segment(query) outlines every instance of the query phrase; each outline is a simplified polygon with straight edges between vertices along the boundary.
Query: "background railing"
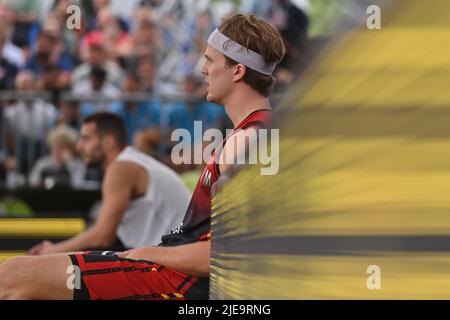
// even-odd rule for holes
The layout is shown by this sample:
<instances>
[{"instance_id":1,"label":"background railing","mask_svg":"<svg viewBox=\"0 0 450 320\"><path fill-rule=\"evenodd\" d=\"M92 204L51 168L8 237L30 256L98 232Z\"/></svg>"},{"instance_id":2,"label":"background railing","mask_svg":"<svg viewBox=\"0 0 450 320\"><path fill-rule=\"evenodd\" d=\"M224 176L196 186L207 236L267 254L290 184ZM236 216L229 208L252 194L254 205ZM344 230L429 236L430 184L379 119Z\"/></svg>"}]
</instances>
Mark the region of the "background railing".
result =
<instances>
[{"instance_id":1,"label":"background railing","mask_svg":"<svg viewBox=\"0 0 450 320\"><path fill-rule=\"evenodd\" d=\"M186 108L190 104L201 104L197 107L207 107L205 100L191 95L158 95L143 93L122 94L117 97L111 98L99 96L77 96L69 92L61 92L56 106L51 104L53 97L52 92L32 91L0 91L0 167L9 158L14 157L18 163L16 171L27 177L38 158L49 154L49 148L46 142L47 133L58 124L63 123L71 125L70 121L78 123L78 130L84 116L82 111L84 106L89 105L93 107L93 111L113 111L111 106L118 105L122 106L122 116L128 112L129 107L143 104L141 108L150 108L147 104L156 103L158 110L158 119L150 119L160 134L160 144L157 151L162 155L170 148L170 136L171 130L170 117L175 105L179 108ZM24 181L17 181L17 175L13 173L5 175L3 180L0 173L0 186L14 186L27 183ZM42 104L38 107L27 109L26 104ZM225 112L216 106L222 113L225 122ZM70 110L72 118L68 119L67 114ZM132 136L128 141L132 144Z\"/></svg>"}]
</instances>

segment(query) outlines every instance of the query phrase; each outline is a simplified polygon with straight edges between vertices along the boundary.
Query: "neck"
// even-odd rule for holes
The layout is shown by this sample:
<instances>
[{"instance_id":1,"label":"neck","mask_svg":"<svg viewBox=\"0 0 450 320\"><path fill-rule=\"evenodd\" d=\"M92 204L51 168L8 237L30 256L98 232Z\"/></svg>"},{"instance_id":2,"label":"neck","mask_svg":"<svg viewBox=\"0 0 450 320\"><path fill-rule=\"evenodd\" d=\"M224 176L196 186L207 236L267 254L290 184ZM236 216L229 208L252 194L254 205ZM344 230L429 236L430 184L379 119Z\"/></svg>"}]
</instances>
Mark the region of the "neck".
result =
<instances>
[{"instance_id":1,"label":"neck","mask_svg":"<svg viewBox=\"0 0 450 320\"><path fill-rule=\"evenodd\" d=\"M246 88L245 90L241 90L233 92L228 98L224 104L226 112L235 127L236 127L250 114L255 111L263 109L271 109L269 99L257 93L252 89Z\"/></svg>"},{"instance_id":2,"label":"neck","mask_svg":"<svg viewBox=\"0 0 450 320\"><path fill-rule=\"evenodd\" d=\"M106 170L115 160L119 155L125 148L125 147L120 149L118 148L113 150L107 154L104 163L103 168Z\"/></svg>"}]
</instances>

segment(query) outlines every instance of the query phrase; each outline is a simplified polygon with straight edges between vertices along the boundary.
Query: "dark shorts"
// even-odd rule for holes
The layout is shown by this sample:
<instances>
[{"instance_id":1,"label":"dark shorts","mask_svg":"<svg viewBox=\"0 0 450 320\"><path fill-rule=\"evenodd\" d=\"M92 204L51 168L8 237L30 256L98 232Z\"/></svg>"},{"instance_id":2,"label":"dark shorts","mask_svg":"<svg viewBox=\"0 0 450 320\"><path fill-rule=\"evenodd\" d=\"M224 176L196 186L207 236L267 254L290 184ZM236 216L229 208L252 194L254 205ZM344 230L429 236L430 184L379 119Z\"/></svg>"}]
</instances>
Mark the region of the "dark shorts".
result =
<instances>
[{"instance_id":1,"label":"dark shorts","mask_svg":"<svg viewBox=\"0 0 450 320\"><path fill-rule=\"evenodd\" d=\"M209 289L209 279L192 277L185 274L149 261L139 260L132 260L118 257L115 252L107 251L94 251L70 255L73 265L78 266L81 273L80 286L74 289L74 300L174 300L197 299L208 299Z\"/></svg>"}]
</instances>

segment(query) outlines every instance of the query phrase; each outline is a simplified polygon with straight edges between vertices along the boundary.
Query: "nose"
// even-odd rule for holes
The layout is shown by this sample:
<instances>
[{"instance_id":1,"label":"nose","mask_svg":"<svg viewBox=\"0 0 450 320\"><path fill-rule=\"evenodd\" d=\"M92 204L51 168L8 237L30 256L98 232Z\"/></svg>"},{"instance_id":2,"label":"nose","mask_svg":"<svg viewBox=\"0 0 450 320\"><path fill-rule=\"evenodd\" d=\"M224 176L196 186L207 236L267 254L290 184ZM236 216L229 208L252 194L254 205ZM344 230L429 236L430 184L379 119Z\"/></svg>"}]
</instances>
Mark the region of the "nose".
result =
<instances>
[{"instance_id":1,"label":"nose","mask_svg":"<svg viewBox=\"0 0 450 320\"><path fill-rule=\"evenodd\" d=\"M207 76L207 72L206 63L207 62L203 63L203 65L200 71L202 75Z\"/></svg>"}]
</instances>

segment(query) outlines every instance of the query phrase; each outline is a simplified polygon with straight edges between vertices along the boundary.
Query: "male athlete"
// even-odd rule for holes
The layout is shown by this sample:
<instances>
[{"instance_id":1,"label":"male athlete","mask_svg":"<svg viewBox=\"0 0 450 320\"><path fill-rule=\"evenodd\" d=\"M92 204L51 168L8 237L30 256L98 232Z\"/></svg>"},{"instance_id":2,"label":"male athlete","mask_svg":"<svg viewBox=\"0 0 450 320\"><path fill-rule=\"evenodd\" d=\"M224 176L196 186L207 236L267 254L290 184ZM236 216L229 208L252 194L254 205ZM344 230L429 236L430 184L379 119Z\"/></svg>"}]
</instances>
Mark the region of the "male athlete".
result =
<instances>
[{"instance_id":1,"label":"male athlete","mask_svg":"<svg viewBox=\"0 0 450 320\"><path fill-rule=\"evenodd\" d=\"M55 244L46 241L32 248L28 254L38 255L67 252L73 252L90 249L112 248L123 251L128 249L151 245L158 245L162 236L178 225L182 221L190 199L190 193L180 178L174 171L158 161L132 147L126 145L126 128L120 117L111 113L95 113L84 120L77 148L86 164L102 166L105 170L105 176L102 187L102 203L100 211L93 226L75 237Z\"/></svg>"},{"instance_id":2,"label":"male athlete","mask_svg":"<svg viewBox=\"0 0 450 320\"><path fill-rule=\"evenodd\" d=\"M215 183L219 176L232 168L232 163L221 162L222 154L234 159L244 150L236 150L229 141L245 135L250 130L257 130L267 125L271 110L267 98L274 84L274 79L271 75L275 67L283 58L285 50L280 34L274 27L252 15L243 15L239 14L224 20L218 30L211 34L205 55L206 61L202 70L208 84L208 101L223 105L235 128L234 132L225 139L223 151L219 154L214 153L207 164L195 190L181 227L162 238L162 243L157 247L144 247L111 255L99 255L95 252L89 253L62 254L38 257L19 257L8 261L0 266L0 298L17 299L208 299L210 252L211 186ZM68 288L67 283L68 275L66 271L73 266L77 266L81 272L81 287L77 289Z\"/></svg>"}]
</instances>

